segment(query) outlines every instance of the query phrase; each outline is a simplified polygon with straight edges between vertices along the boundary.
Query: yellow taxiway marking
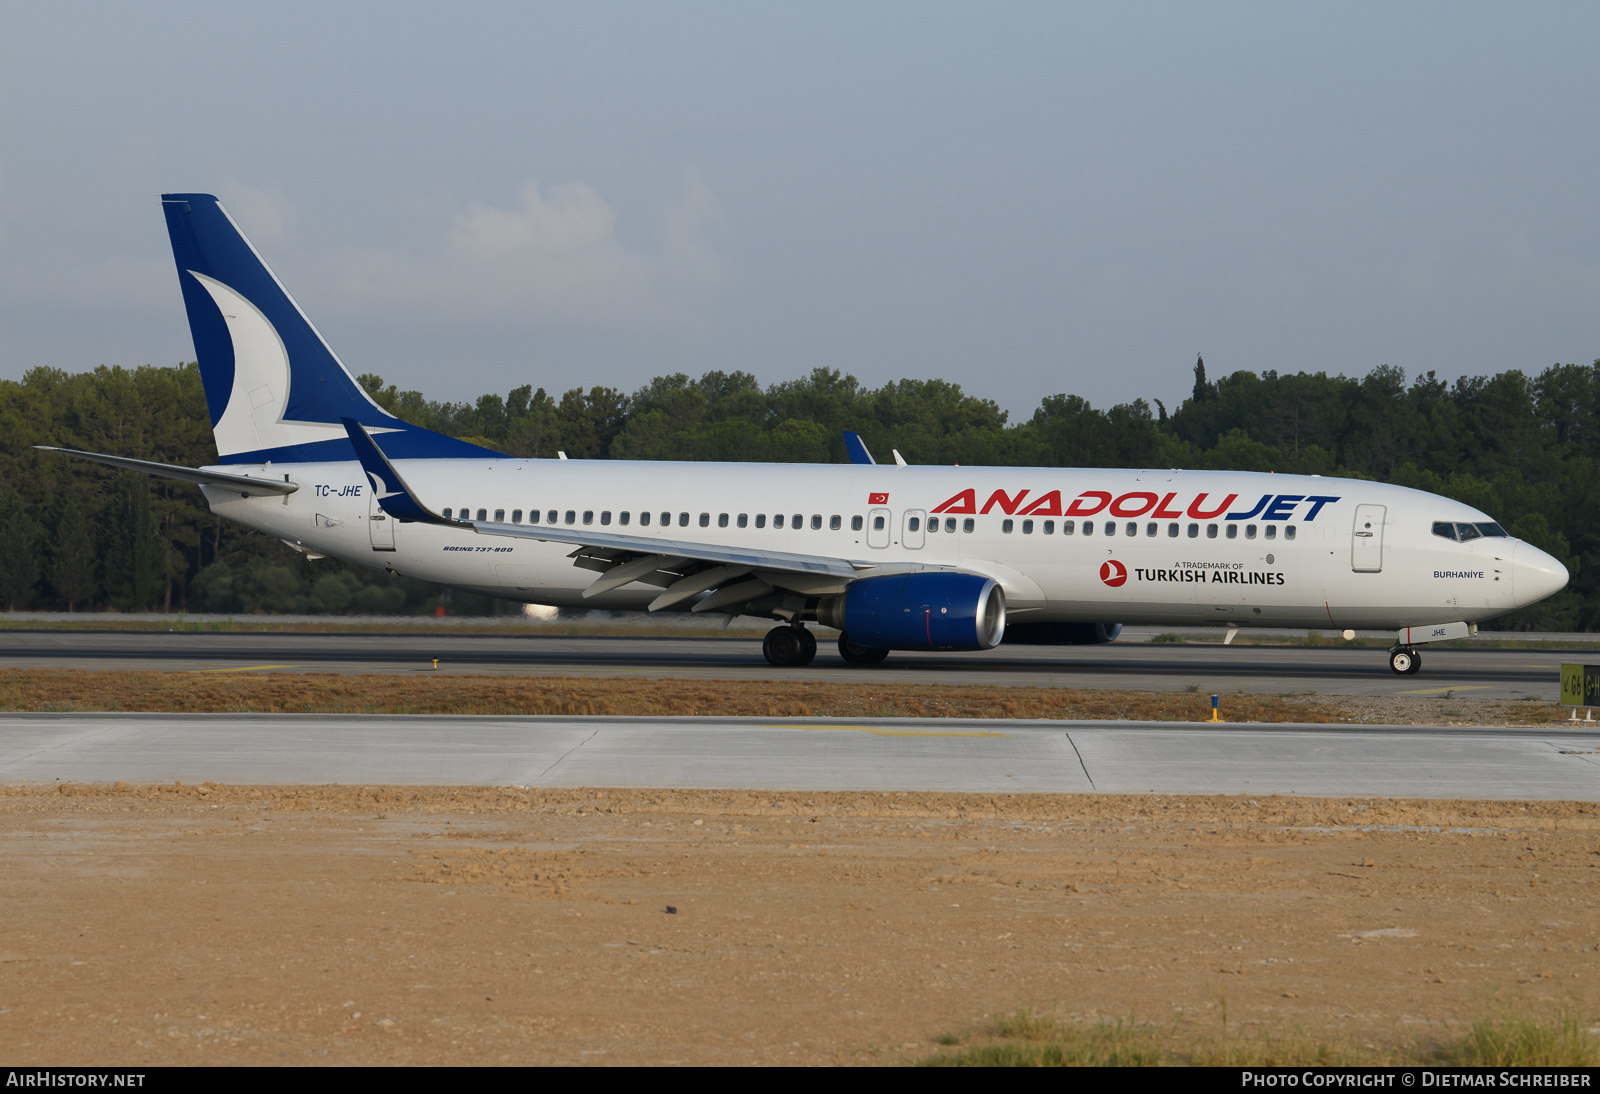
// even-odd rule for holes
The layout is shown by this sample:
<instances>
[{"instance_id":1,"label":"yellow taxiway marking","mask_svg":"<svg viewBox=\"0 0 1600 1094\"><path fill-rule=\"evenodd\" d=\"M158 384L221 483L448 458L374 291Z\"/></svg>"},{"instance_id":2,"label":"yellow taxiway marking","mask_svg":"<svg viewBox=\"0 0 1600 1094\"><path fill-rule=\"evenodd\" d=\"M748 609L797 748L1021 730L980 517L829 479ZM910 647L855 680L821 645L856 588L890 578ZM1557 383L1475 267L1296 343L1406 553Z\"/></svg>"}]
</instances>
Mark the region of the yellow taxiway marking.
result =
<instances>
[{"instance_id":1,"label":"yellow taxiway marking","mask_svg":"<svg viewBox=\"0 0 1600 1094\"><path fill-rule=\"evenodd\" d=\"M804 730L841 731L860 732L882 737L953 737L976 738L1005 738L1012 735L998 732L974 730L950 731L907 729L887 727L840 725L802 725L789 727Z\"/></svg>"},{"instance_id":2,"label":"yellow taxiway marking","mask_svg":"<svg viewBox=\"0 0 1600 1094\"><path fill-rule=\"evenodd\" d=\"M1435 688L1401 692L1402 695L1422 695L1437 694L1449 691L1478 690L1488 689L1489 685L1458 685L1451 687Z\"/></svg>"},{"instance_id":3,"label":"yellow taxiway marking","mask_svg":"<svg viewBox=\"0 0 1600 1094\"><path fill-rule=\"evenodd\" d=\"M295 668L299 666L288 664L276 664L272 665L262 665L215 669L197 670L193 671L204 673L225 673L246 672L266 670Z\"/></svg>"}]
</instances>

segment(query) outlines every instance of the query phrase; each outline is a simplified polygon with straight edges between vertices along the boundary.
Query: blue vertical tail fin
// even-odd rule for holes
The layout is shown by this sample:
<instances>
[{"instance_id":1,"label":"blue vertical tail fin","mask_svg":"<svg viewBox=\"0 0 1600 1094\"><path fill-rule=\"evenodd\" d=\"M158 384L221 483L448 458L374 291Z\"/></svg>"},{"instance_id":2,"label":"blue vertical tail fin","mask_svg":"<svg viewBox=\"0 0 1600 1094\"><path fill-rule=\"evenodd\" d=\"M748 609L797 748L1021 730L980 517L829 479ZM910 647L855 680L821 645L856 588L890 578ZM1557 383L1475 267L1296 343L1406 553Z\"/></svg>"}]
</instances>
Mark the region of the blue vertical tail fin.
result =
<instances>
[{"instance_id":1,"label":"blue vertical tail fin","mask_svg":"<svg viewBox=\"0 0 1600 1094\"><path fill-rule=\"evenodd\" d=\"M343 419L349 418L385 436L385 448L394 458L481 457L498 455L484 448L412 426L384 411L365 393L214 196L202 194L168 194L161 197L218 450L223 463L342 461L354 456Z\"/></svg>"}]
</instances>

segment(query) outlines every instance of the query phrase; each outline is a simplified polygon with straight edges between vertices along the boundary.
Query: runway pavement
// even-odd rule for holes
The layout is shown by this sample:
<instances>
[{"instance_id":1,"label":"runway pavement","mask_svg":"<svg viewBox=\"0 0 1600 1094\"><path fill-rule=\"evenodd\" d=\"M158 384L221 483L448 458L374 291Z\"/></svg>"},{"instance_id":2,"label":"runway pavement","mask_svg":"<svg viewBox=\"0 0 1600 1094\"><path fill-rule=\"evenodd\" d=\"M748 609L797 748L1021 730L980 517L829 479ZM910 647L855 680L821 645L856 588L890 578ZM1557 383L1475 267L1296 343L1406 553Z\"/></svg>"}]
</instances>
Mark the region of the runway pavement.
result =
<instances>
[{"instance_id":1,"label":"runway pavement","mask_svg":"<svg viewBox=\"0 0 1600 1094\"><path fill-rule=\"evenodd\" d=\"M1531 731L1426 727L926 720L548 718L544 717L0 714L0 784L139 783L501 785L561 787L1078 792L1600 800L1600 723Z\"/></svg>"},{"instance_id":2,"label":"runway pavement","mask_svg":"<svg viewBox=\"0 0 1600 1094\"><path fill-rule=\"evenodd\" d=\"M412 673L425 672L761 680L836 680L868 675L877 682L1155 690L1380 695L1460 694L1490 698L1558 698L1558 666L1562 660L1600 661L1600 652L1477 649L1423 650L1421 674L1404 678L1391 673L1381 648L1178 645L1120 642L1105 646L1055 647L1006 646L980 653L925 654L895 653L879 667L847 668L830 641L822 641L816 661L805 669L775 669L762 660L759 636L683 637L454 634L271 633L0 630L0 667L232 672L271 671Z\"/></svg>"}]
</instances>

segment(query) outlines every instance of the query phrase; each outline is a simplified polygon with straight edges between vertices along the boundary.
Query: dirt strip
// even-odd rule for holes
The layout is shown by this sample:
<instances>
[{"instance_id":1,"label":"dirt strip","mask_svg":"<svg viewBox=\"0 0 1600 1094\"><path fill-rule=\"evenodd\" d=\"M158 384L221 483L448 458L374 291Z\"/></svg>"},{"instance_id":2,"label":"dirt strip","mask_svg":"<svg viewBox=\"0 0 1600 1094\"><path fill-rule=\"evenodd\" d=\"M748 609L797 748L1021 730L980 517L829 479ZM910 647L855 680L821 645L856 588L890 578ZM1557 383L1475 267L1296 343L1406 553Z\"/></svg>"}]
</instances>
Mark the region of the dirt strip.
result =
<instances>
[{"instance_id":1,"label":"dirt strip","mask_svg":"<svg viewBox=\"0 0 1600 1094\"><path fill-rule=\"evenodd\" d=\"M1210 718L1210 698L1203 694L1109 690L878 684L859 678L839 683L475 675L401 676L377 674L158 672L57 670L0 670L0 710L38 712L338 713L670 716L674 715L1097 719L1199 721ZM1226 695L1221 713L1228 721L1255 722L1500 725L1537 725L1565 719L1570 712L1554 703L1443 696L1364 697L1240 695Z\"/></svg>"},{"instance_id":2,"label":"dirt strip","mask_svg":"<svg viewBox=\"0 0 1600 1094\"><path fill-rule=\"evenodd\" d=\"M1501 1006L1546 1011L1565 1006L1600 1025L1600 934L1593 913L1600 871L1600 808L1592 804L1083 796L382 788L119 787L0 789L0 1056L15 1064L362 1063L897 1063L930 1055L937 1039L1021 1006L1160 1020L1210 1036L1226 1020L1238 1032L1308 1028L1360 1047L1414 1042Z\"/></svg>"}]
</instances>

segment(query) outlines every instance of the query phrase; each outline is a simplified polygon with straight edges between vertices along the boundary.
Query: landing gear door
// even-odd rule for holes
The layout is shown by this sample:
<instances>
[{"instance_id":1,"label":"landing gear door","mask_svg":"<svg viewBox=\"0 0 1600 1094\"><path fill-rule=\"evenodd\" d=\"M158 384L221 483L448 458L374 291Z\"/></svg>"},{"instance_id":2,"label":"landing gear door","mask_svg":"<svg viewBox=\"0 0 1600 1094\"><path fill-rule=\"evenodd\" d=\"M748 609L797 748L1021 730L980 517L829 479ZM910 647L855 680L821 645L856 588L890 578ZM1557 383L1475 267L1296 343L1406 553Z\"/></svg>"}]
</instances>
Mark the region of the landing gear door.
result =
<instances>
[{"instance_id":1,"label":"landing gear door","mask_svg":"<svg viewBox=\"0 0 1600 1094\"><path fill-rule=\"evenodd\" d=\"M869 511L867 518L867 538L868 546L872 548L888 548L890 540L892 515L890 510L882 508L876 508Z\"/></svg>"},{"instance_id":2,"label":"landing gear door","mask_svg":"<svg viewBox=\"0 0 1600 1094\"><path fill-rule=\"evenodd\" d=\"M924 547L925 537L925 527L927 519L926 511L920 510L907 510L903 516L902 545L907 548L918 549Z\"/></svg>"},{"instance_id":3,"label":"landing gear door","mask_svg":"<svg viewBox=\"0 0 1600 1094\"><path fill-rule=\"evenodd\" d=\"M368 495L369 499L369 529L371 546L374 551L395 551L394 518L387 514L379 507L376 489L369 485Z\"/></svg>"},{"instance_id":4,"label":"landing gear door","mask_svg":"<svg viewBox=\"0 0 1600 1094\"><path fill-rule=\"evenodd\" d=\"M1383 545L1386 505L1358 505L1355 510L1352 545L1352 571L1363 573L1375 573L1383 571Z\"/></svg>"}]
</instances>

